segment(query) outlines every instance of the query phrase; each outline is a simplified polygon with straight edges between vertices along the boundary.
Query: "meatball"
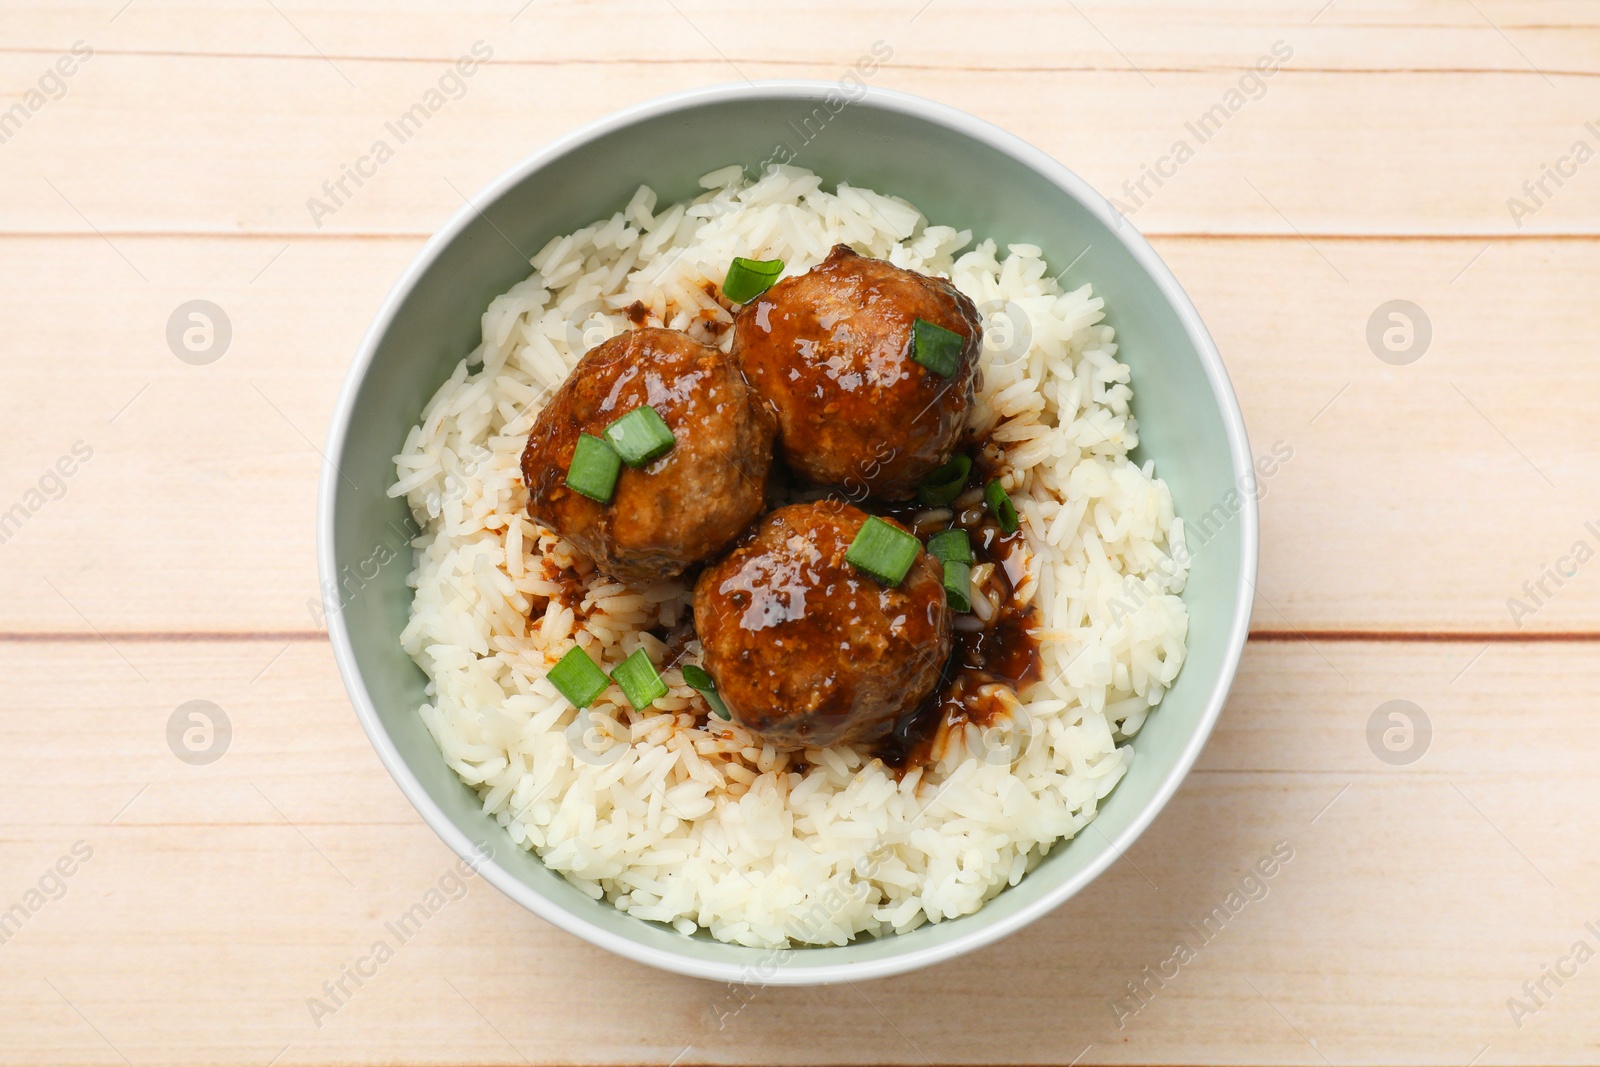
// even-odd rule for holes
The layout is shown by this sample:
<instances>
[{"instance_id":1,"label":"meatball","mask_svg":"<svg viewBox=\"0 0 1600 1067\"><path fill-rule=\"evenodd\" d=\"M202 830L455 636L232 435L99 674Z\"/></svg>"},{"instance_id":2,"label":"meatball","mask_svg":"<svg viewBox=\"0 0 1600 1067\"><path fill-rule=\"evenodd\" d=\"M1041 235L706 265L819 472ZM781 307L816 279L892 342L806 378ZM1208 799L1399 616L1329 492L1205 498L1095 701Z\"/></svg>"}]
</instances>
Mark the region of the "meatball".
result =
<instances>
[{"instance_id":1,"label":"meatball","mask_svg":"<svg viewBox=\"0 0 1600 1067\"><path fill-rule=\"evenodd\" d=\"M902 715L912 712L938 685L952 646L952 617L944 595L942 565L923 550L899 586L890 588L845 560L846 551L868 516L854 506L834 501L790 505L773 511L725 556L707 567L696 582L694 622L705 651L704 663L733 719L776 748L785 750L881 740Z\"/></svg>"},{"instance_id":2,"label":"meatball","mask_svg":"<svg viewBox=\"0 0 1600 1067\"><path fill-rule=\"evenodd\" d=\"M722 549L761 513L774 436L773 419L749 392L742 377L719 350L701 344L680 331L643 327L615 336L585 354L536 420L522 457L522 474L529 491L528 514L572 543L604 572L624 582L669 578ZM610 504L602 504L566 486L566 477L580 433L600 437L608 424L644 405L652 405L675 436L675 445L662 456L638 468L622 466Z\"/></svg>"},{"instance_id":3,"label":"meatball","mask_svg":"<svg viewBox=\"0 0 1600 1067\"><path fill-rule=\"evenodd\" d=\"M733 355L750 385L777 415L781 453L793 472L812 482L843 487L850 493L893 499L910 498L922 477L948 460L961 434L973 395L982 341L981 320L972 302L950 283L860 255L841 243L811 272L781 281L743 307L735 319ZM912 360L913 322L919 318L959 335L964 340L957 369L947 378Z\"/></svg>"}]
</instances>

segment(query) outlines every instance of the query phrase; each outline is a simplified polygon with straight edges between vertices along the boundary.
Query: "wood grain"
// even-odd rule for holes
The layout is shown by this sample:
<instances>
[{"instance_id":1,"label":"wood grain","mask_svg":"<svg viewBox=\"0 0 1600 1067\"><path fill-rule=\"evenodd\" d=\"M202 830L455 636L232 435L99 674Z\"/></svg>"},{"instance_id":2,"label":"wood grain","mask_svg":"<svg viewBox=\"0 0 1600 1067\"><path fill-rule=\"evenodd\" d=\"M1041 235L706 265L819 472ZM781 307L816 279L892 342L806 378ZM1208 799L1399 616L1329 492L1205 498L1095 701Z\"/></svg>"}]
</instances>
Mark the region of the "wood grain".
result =
<instances>
[{"instance_id":1,"label":"wood grain","mask_svg":"<svg viewBox=\"0 0 1600 1067\"><path fill-rule=\"evenodd\" d=\"M830 0L794 5L646 0L491 2L0 0L0 117L22 102L30 117L0 129L1 512L24 502L27 519L0 548L0 1064L762 1063L1585 1063L1600 1055L1600 983L1588 965L1558 985L1543 972L1598 930L1593 694L1600 682L1600 586L1587 563L1557 585L1548 575L1579 540L1599 548L1595 265L1600 248L1600 163L1586 163L1519 220L1506 203L1583 138L1600 147L1600 7L1582 0L1145 0L1057 4L1044 0ZM734 989L653 972L589 948L475 881L319 1028L307 1005L446 872L452 858L393 787L359 730L307 601L317 593L311 533L322 436L351 353L387 288L440 222L507 165L584 122L664 92L743 78L840 78L876 40L894 51L872 83L949 101L1030 140L1124 203L1194 298L1226 358L1258 454L1281 442L1294 454L1265 484L1256 632L1228 707L1197 770L1127 859L1025 934L943 967L886 981L817 990ZM305 202L479 40L495 56L345 208L316 226ZM1293 55L1164 185L1127 190L1278 41ZM1281 841L1295 857L1163 987L1143 978ZM225 307L235 340L218 363L186 366L165 345L167 316L196 297ZM220 762L192 767L173 758L164 736L175 707L198 698L225 708L235 734ZM1427 354L1408 367L1381 363L1365 340L1373 310L1393 298L1417 302L1434 330ZM1433 738L1417 763L1385 764L1367 740L1374 709L1399 698L1425 709ZM43 106L27 92L78 41L95 53ZM1543 580L1536 612L1514 615L1507 601Z\"/></svg>"},{"instance_id":2,"label":"wood grain","mask_svg":"<svg viewBox=\"0 0 1600 1067\"><path fill-rule=\"evenodd\" d=\"M762 6L683 0L671 6L644 0L610 3L601 18L592 4L544 1L525 7L522 0L464 2L443 10L416 4L401 18L376 18L360 0L262 5L240 2L190 6L141 2L119 15L111 3L14 4L9 14L8 45L45 52L90 34L106 40L105 50L177 54L327 56L332 59L451 59L464 26L498 34L503 61L545 65L604 65L625 68L660 62L665 53L710 66L752 61L798 65L852 61L853 35L821 32L836 26L903 40L904 65L983 70L1105 69L1113 72L1227 70L1250 65L1273 38L1301 35L1306 66L1361 74L1372 70L1594 71L1593 33L1600 25L1593 6L1577 0L1536 4L1482 0L1475 7L1441 0L1246 2L1201 6L1178 1L1058 4L983 0L926 5L878 0Z\"/></svg>"},{"instance_id":3,"label":"wood grain","mask_svg":"<svg viewBox=\"0 0 1600 1067\"><path fill-rule=\"evenodd\" d=\"M94 855L1 950L0 1001L8 1011L0 1062L120 1062L108 1042L132 1062L264 1064L288 1046L279 1063L761 1062L776 1063L1069 1062L1180 1062L1465 1062L1488 1046L1479 1063L1581 1061L1600 1022L1600 990L1584 971L1517 1030L1505 1003L1585 932L1600 881L1592 758L1600 737L1591 708L1600 659L1564 646L1428 645L1251 645L1232 701L1194 775L1126 860L1027 933L945 966L901 978L818 990L732 989L625 964L541 922L477 881L318 1028L306 1003L446 871L452 859L398 795L355 725L325 646L261 643L123 645L147 682L98 644L0 647L8 688L0 718L1 903L7 906L78 840ZM174 706L197 697L222 705L234 725L232 748L211 767L187 767L168 752L163 731ZM1409 767L1382 764L1367 746L1366 721L1381 702L1411 699L1432 719L1432 747ZM1281 841L1294 856L1205 946L1189 929ZM1169 956L1177 938L1193 941L1199 954L1135 1013L1123 984Z\"/></svg>"},{"instance_id":4,"label":"wood grain","mask_svg":"<svg viewBox=\"0 0 1600 1067\"><path fill-rule=\"evenodd\" d=\"M314 218L306 203L385 135L385 124L414 104L449 70L445 60L327 63L317 59L99 53L4 146L9 163L0 179L0 233L428 234L489 180L541 144L620 107L671 91L747 77L839 78L882 35L865 29L837 61L778 67L758 59L718 69L703 63L547 66L487 63L379 172L331 217ZM1600 182L1573 178L1530 218L1514 219L1505 204L1599 120L1591 78L1564 78L1554 84L1530 73L1370 73L1359 76L1295 70L1292 60L1204 143L1186 127L1236 88L1239 74L1221 71L1166 73L1150 80L1128 71L976 71L897 67L891 58L872 82L951 103L1028 138L1119 201L1142 231L1165 234L1453 235L1600 234ZM33 52L0 54L0 78L26 86L49 65L50 57ZM1159 166L1181 138L1195 154L1161 185L1130 193L1146 166ZM1062 121L1064 105L1093 100L1094 122ZM463 54L481 35L476 26L451 34L452 54ZM115 155L117 167L84 167L103 152Z\"/></svg>"},{"instance_id":5,"label":"wood grain","mask_svg":"<svg viewBox=\"0 0 1600 1067\"><path fill-rule=\"evenodd\" d=\"M1584 524L1599 520L1600 449L1593 431L1592 401L1600 382L1589 339L1600 334L1600 304L1571 298L1571 282L1593 267L1599 241L1319 241L1320 254L1297 239L1210 240L1163 237L1157 247L1188 287L1229 363L1257 454L1287 447L1294 457L1262 483L1263 553L1255 626L1270 629L1556 632L1600 628L1600 584L1583 569L1526 616L1506 607L1581 537L1600 545ZM0 366L0 416L14 429L0 487L5 511L78 441L95 451L58 500L41 507L0 549L0 612L7 631L245 631L315 629L314 490L329 413L351 354L384 292L417 248L416 240L122 239L116 245L151 281L142 284L106 243L93 238L0 238L0 306L16 350L39 355ZM234 324L234 344L220 361L200 368L177 361L164 342L165 321L178 304L199 296L221 304ZM1388 366L1366 347L1366 321L1380 303L1401 295L1424 306L1434 327L1431 349L1412 366ZM119 272L134 280L87 296L86 279ZM1094 278L1092 250L1074 271Z\"/></svg>"}]
</instances>

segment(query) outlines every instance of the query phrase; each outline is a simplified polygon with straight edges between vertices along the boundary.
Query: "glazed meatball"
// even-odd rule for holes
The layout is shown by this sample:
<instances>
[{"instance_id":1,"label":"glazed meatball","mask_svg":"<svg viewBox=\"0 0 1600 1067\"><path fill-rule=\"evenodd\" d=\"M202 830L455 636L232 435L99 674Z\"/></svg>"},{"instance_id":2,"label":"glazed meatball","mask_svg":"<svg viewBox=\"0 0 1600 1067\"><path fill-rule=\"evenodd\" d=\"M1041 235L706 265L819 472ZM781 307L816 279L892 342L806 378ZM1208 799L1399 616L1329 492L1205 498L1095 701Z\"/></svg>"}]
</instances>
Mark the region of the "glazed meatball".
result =
<instances>
[{"instance_id":1,"label":"glazed meatball","mask_svg":"<svg viewBox=\"0 0 1600 1067\"><path fill-rule=\"evenodd\" d=\"M805 274L782 280L744 306L735 319L733 355L750 385L776 413L781 453L792 471L811 482L842 487L855 499L858 493L886 499L910 498L922 478L951 457L972 402L982 340L981 321L971 301L947 281L906 270L837 245L822 263ZM919 318L959 335L964 341L955 373L945 378L912 359L913 322Z\"/></svg>"},{"instance_id":2,"label":"glazed meatball","mask_svg":"<svg viewBox=\"0 0 1600 1067\"><path fill-rule=\"evenodd\" d=\"M703 345L680 331L643 327L614 337L586 353L535 421L522 457L522 474L529 491L528 513L591 558L604 573L624 582L669 578L722 549L761 513L775 427L771 415L751 396L742 377L719 350ZM669 452L639 468L622 467L610 502L604 505L566 486L566 477L580 433L600 437L611 422L644 405L653 406L676 438Z\"/></svg>"},{"instance_id":3,"label":"glazed meatball","mask_svg":"<svg viewBox=\"0 0 1600 1067\"><path fill-rule=\"evenodd\" d=\"M846 561L845 553L868 516L854 506L834 501L789 505L772 512L726 555L702 571L695 588L694 619L709 670L733 719L774 747L785 750L878 741L935 689L952 648L952 618L943 589L941 564L923 550L899 586L891 588Z\"/></svg>"}]
</instances>

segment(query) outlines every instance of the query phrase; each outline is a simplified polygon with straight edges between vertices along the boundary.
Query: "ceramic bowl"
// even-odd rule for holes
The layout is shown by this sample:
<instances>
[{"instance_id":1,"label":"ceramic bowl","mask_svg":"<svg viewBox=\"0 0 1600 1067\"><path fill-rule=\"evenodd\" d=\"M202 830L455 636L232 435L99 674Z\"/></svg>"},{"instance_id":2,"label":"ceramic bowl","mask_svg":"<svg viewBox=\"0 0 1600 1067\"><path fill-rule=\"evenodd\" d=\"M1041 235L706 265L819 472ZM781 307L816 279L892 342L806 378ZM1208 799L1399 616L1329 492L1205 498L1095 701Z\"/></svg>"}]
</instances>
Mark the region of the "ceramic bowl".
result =
<instances>
[{"instance_id":1,"label":"ceramic bowl","mask_svg":"<svg viewBox=\"0 0 1600 1067\"><path fill-rule=\"evenodd\" d=\"M1246 639L1258 545L1251 457L1239 408L1216 349L1184 291L1147 242L1099 195L1066 167L1016 137L952 107L851 82L742 83L683 92L611 115L534 152L478 194L432 238L391 291L356 354L332 421L319 500L318 548L325 590L338 589L327 620L331 641L355 710L383 763L426 822L460 855L481 858L482 876L546 921L632 960L707 979L784 984L825 983L889 975L946 960L1015 932L1060 905L1115 861L1162 810L1194 762L1219 715ZM1133 741L1136 756L1126 777L1105 801L1091 832L1058 845L1036 869L974 914L885 939L862 939L846 946L767 951L734 946L629 916L573 887L511 841L444 761L418 715L425 679L397 641L408 614L406 504L384 493L396 478L392 460L429 397L479 339L480 317L491 299L531 272L526 256L550 239L617 211L644 182L666 203L698 193L697 177L735 161L756 172L764 161L791 162L819 173L830 186L842 180L904 197L937 222L970 228L980 237L1039 245L1070 286L1092 281L1131 373L1140 444L1135 460L1153 459L1192 531L1204 519L1184 597L1190 614L1188 659L1176 683Z\"/></svg>"}]
</instances>

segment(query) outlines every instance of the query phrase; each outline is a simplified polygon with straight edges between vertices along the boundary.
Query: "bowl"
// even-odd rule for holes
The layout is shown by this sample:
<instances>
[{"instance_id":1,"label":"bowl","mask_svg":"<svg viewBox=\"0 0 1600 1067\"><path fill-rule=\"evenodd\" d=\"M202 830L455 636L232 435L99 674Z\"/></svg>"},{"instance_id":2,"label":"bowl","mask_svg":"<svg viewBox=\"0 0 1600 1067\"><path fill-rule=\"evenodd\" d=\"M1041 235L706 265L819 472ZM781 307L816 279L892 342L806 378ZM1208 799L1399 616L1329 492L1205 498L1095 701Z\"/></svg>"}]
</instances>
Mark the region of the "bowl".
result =
<instances>
[{"instance_id":1,"label":"bowl","mask_svg":"<svg viewBox=\"0 0 1600 1067\"><path fill-rule=\"evenodd\" d=\"M1240 411L1220 358L1188 297L1148 243L1103 198L1067 168L1016 137L949 106L848 82L780 81L710 87L668 96L606 117L529 156L490 184L431 239L390 292L355 356L332 420L319 496L318 549L332 647L358 717L386 768L429 826L494 885L546 921L631 960L710 980L800 985L888 976L949 959L1015 932L1069 899L1125 852L1165 805L1192 766L1218 717L1246 640L1257 554L1257 517L1251 456ZM424 700L424 676L399 645L409 605L406 503L384 493L396 478L392 462L427 399L479 340L481 315L491 299L531 272L526 253L624 205L641 181L654 187L664 204L698 193L697 177L734 161L755 169L768 160L806 166L831 185L841 180L905 197L935 221L971 228L979 238L1032 243L1096 288L1131 372L1141 441L1134 460L1152 459L1171 490L1179 516L1206 520L1184 596L1190 615L1189 656L1176 682L1135 738L1132 768L1103 804L1092 833L1057 845L1035 870L974 914L885 939L861 939L846 946L764 950L735 946L631 917L573 887L513 842L445 763L416 710Z\"/></svg>"}]
</instances>

